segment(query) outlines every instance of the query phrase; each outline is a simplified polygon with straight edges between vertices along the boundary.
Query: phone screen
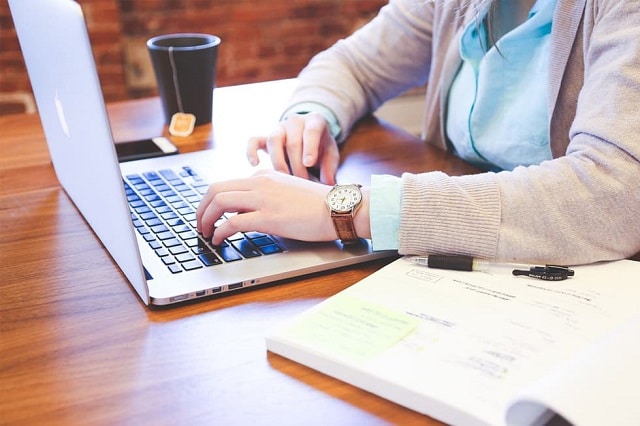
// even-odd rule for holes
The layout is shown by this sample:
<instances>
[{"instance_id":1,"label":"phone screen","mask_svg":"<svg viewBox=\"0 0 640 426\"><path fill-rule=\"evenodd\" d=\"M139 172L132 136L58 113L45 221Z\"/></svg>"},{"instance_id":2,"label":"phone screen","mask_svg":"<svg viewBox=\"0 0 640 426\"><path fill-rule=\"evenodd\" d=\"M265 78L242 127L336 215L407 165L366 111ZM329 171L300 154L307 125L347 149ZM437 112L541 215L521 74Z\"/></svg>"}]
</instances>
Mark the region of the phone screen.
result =
<instances>
[{"instance_id":1,"label":"phone screen","mask_svg":"<svg viewBox=\"0 0 640 426\"><path fill-rule=\"evenodd\" d=\"M115 144L119 162L123 162L147 158L157 157L166 155L170 155L178 153L177 147L166 138L162 137L158 137L154 138L146 139L119 143Z\"/></svg>"}]
</instances>

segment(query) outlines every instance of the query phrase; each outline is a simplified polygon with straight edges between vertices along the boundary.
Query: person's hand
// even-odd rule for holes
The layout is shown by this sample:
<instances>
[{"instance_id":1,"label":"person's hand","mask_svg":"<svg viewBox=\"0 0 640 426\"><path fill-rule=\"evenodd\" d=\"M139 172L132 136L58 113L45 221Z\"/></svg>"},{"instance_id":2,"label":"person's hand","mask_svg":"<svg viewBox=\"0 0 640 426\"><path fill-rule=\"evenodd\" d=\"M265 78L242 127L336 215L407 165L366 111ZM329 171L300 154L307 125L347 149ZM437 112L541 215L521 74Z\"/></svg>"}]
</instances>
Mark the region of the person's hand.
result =
<instances>
[{"instance_id":1,"label":"person's hand","mask_svg":"<svg viewBox=\"0 0 640 426\"><path fill-rule=\"evenodd\" d=\"M240 231L256 231L305 241L330 241L336 239L336 234L324 200L330 186L270 170L262 170L248 178L224 181L212 184L200 202L197 212L197 229L206 238L212 238L213 244L218 245L226 238ZM230 216L228 220L218 221L223 213L239 213Z\"/></svg>"},{"instance_id":2,"label":"person's hand","mask_svg":"<svg viewBox=\"0 0 640 426\"><path fill-rule=\"evenodd\" d=\"M330 131L326 121L322 115L315 113L302 115L295 114L278 124L275 130L267 137L254 137L250 139L247 148L247 158L252 165L257 165L259 161L258 151L263 150L268 152L275 170L300 177L306 179L310 179L309 168L319 169L321 182L331 185L335 185L335 178L339 162L339 152L337 144Z\"/></svg>"}]
</instances>

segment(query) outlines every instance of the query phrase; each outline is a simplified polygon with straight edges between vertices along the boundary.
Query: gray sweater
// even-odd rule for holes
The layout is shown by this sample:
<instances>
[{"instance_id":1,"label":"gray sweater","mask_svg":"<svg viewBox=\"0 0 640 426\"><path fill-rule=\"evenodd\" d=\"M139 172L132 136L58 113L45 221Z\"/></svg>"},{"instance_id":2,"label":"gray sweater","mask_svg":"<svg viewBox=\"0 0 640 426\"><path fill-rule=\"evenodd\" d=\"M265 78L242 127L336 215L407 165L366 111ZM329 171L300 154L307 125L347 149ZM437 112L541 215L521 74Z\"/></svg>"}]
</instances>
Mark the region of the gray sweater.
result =
<instances>
[{"instance_id":1,"label":"gray sweater","mask_svg":"<svg viewBox=\"0 0 640 426\"><path fill-rule=\"evenodd\" d=\"M629 257L640 250L640 2L636 0L559 0L554 17L551 41L548 98L551 149L555 159L534 166L519 167L511 171L454 177L438 172L403 175L399 252L403 254L464 254L503 261L552 262L575 264ZM342 140L358 119L408 88L427 83L423 137L426 142L448 149L444 132L444 99L460 63L457 40L460 32L475 15L475 9L458 1L391 0L375 19L349 37L316 56L299 75L299 86L291 100L291 105L304 101L319 102L334 111L343 130Z\"/></svg>"}]
</instances>

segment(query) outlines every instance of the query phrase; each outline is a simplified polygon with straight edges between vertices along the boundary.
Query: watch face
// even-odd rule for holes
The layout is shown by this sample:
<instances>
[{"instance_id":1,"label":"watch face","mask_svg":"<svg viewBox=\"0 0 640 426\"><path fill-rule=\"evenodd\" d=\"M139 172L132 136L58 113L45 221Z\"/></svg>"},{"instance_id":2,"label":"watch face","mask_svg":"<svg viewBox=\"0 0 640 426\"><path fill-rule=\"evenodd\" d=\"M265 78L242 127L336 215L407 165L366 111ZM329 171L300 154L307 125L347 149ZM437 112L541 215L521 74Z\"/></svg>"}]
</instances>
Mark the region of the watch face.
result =
<instances>
[{"instance_id":1,"label":"watch face","mask_svg":"<svg viewBox=\"0 0 640 426\"><path fill-rule=\"evenodd\" d=\"M362 196L358 186L352 185L341 185L333 188L329 193L327 197L327 203L331 209L337 212L349 212L360 203Z\"/></svg>"}]
</instances>

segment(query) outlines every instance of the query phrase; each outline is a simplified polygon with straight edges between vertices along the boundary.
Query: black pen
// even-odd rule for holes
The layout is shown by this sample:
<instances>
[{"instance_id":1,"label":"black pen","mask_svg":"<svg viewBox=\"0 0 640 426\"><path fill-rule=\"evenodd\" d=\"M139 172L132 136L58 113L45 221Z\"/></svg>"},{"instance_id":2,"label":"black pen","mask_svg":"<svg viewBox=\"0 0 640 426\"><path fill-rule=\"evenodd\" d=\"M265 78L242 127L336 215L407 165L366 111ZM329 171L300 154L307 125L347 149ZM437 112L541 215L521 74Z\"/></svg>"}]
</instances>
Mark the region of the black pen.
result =
<instances>
[{"instance_id":1,"label":"black pen","mask_svg":"<svg viewBox=\"0 0 640 426\"><path fill-rule=\"evenodd\" d=\"M523 270L515 269L511 272L515 276L525 276L539 279L547 281L559 281L564 280L575 275L574 270L567 268L569 267L558 265L547 265L543 266L533 266L528 269L530 270Z\"/></svg>"},{"instance_id":2,"label":"black pen","mask_svg":"<svg viewBox=\"0 0 640 426\"><path fill-rule=\"evenodd\" d=\"M412 256L408 258L413 263L431 268L462 271L480 271L487 272L492 262L476 259L470 256L460 255L430 255L428 256ZM511 273L515 276L524 276L549 281L559 281L574 276L575 272L567 267L559 265L546 265L544 266L532 266L528 269L514 269Z\"/></svg>"},{"instance_id":3,"label":"black pen","mask_svg":"<svg viewBox=\"0 0 640 426\"><path fill-rule=\"evenodd\" d=\"M431 268L440 269L464 271L484 271L488 270L490 263L486 261L476 259L470 256L458 255L431 255L427 256L412 256L408 258L413 263Z\"/></svg>"}]
</instances>

